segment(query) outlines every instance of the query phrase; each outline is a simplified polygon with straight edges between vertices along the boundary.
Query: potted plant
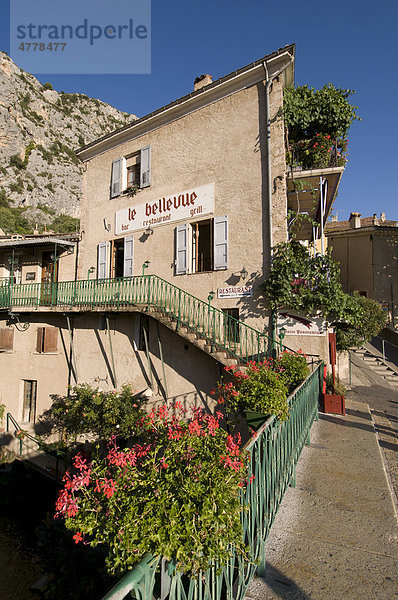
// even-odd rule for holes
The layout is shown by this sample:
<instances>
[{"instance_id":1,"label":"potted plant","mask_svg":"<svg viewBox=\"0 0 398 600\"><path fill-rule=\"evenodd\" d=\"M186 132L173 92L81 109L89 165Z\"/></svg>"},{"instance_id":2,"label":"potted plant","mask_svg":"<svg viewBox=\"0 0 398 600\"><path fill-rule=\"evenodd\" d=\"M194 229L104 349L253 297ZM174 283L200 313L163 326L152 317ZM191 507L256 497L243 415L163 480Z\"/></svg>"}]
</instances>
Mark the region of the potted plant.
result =
<instances>
[{"instance_id":1,"label":"potted plant","mask_svg":"<svg viewBox=\"0 0 398 600\"><path fill-rule=\"evenodd\" d=\"M328 413L345 415L345 399L346 389L339 379L333 378L332 374L327 374L325 382L325 393L322 394L323 412Z\"/></svg>"}]
</instances>

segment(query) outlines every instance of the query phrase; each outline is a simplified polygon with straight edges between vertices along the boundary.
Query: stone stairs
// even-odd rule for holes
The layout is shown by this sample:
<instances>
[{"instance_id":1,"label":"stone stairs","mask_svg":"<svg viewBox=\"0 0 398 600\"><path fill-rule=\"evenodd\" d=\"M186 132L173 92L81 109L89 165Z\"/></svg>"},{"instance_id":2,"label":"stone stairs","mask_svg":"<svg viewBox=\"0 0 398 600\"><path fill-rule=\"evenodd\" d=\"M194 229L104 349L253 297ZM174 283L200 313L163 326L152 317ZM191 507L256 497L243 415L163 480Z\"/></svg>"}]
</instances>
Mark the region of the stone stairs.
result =
<instances>
[{"instance_id":1,"label":"stone stairs","mask_svg":"<svg viewBox=\"0 0 398 600\"><path fill-rule=\"evenodd\" d=\"M398 368L390 362L384 361L382 356L375 353L378 351L372 351L366 344L364 347L357 349L351 350L352 354L362 359L369 367L372 371L378 374L382 377L392 386L398 389Z\"/></svg>"},{"instance_id":2,"label":"stone stairs","mask_svg":"<svg viewBox=\"0 0 398 600\"><path fill-rule=\"evenodd\" d=\"M151 306L146 308L146 313L155 319L193 345L206 353L225 366L238 366L243 371L246 367L233 353L210 341L205 334L191 328L186 325L179 325L175 316L157 307Z\"/></svg>"}]
</instances>

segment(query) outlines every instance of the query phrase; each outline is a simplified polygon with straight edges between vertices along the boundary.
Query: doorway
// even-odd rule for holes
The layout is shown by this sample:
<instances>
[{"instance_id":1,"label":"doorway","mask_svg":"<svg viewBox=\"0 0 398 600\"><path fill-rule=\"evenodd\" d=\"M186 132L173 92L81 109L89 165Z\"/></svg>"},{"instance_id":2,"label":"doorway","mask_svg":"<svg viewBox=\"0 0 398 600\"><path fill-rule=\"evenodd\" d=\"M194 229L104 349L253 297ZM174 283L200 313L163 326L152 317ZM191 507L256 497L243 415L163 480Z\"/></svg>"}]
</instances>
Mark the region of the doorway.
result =
<instances>
[{"instance_id":1,"label":"doorway","mask_svg":"<svg viewBox=\"0 0 398 600\"><path fill-rule=\"evenodd\" d=\"M23 413L22 418L23 422L35 423L36 412L37 390L37 380L24 380L23 399Z\"/></svg>"},{"instance_id":2,"label":"doorway","mask_svg":"<svg viewBox=\"0 0 398 600\"><path fill-rule=\"evenodd\" d=\"M42 256L41 283L42 281L41 290L41 298L40 303L44 305L51 305L55 303L57 295L57 286L53 285L58 281L58 262L54 260L54 252L48 251L43 251Z\"/></svg>"}]
</instances>

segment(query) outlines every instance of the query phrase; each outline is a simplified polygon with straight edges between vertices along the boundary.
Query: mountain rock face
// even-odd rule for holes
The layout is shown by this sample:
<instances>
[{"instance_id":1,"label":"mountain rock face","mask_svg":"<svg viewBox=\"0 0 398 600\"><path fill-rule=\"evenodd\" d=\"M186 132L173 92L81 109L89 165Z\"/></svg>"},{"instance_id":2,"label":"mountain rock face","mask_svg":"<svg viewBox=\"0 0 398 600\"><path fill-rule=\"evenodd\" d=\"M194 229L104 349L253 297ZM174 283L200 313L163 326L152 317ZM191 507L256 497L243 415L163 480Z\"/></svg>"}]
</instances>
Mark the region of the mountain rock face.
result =
<instances>
[{"instance_id":1,"label":"mountain rock face","mask_svg":"<svg viewBox=\"0 0 398 600\"><path fill-rule=\"evenodd\" d=\"M33 76L20 69L6 54L0 51L0 211L15 211L27 221L32 229L36 223L41 227L52 222L57 215L79 216L83 166L74 153L75 149L96 139L136 119L134 115L122 112L107 104L82 94L57 93L50 84L42 84ZM4 227L4 218L0 225L7 233L15 233L8 222Z\"/></svg>"}]
</instances>

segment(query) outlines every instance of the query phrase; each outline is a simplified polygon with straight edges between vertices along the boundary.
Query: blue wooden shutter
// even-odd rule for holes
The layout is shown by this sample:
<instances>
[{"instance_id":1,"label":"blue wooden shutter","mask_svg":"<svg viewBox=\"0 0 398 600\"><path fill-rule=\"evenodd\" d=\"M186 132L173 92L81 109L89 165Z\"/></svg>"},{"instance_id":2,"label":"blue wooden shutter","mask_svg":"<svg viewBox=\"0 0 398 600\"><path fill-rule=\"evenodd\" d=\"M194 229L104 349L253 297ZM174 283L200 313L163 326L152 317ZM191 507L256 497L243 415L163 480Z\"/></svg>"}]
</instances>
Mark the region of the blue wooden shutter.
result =
<instances>
[{"instance_id":1,"label":"blue wooden shutter","mask_svg":"<svg viewBox=\"0 0 398 600\"><path fill-rule=\"evenodd\" d=\"M121 191L122 181L122 158L117 158L119 159L114 160L112 164L111 188L111 198L115 197L120 195Z\"/></svg>"},{"instance_id":2,"label":"blue wooden shutter","mask_svg":"<svg viewBox=\"0 0 398 600\"><path fill-rule=\"evenodd\" d=\"M102 242L98 244L97 267L97 278L100 279L106 278L108 275L108 266L109 246L109 242Z\"/></svg>"},{"instance_id":3,"label":"blue wooden shutter","mask_svg":"<svg viewBox=\"0 0 398 600\"><path fill-rule=\"evenodd\" d=\"M140 177L140 186L141 188L150 186L151 178L151 146L147 146L141 149Z\"/></svg>"},{"instance_id":4,"label":"blue wooden shutter","mask_svg":"<svg viewBox=\"0 0 398 600\"><path fill-rule=\"evenodd\" d=\"M133 276L133 236L128 236L124 238L124 256L123 273L123 277L129 277Z\"/></svg>"},{"instance_id":5,"label":"blue wooden shutter","mask_svg":"<svg viewBox=\"0 0 398 600\"><path fill-rule=\"evenodd\" d=\"M228 216L224 216L220 217L214 217L214 269L219 270L226 269L228 265Z\"/></svg>"},{"instance_id":6,"label":"blue wooden shutter","mask_svg":"<svg viewBox=\"0 0 398 600\"><path fill-rule=\"evenodd\" d=\"M183 224L176 227L176 257L175 261L176 267L176 274L186 274L188 270L188 224Z\"/></svg>"}]
</instances>

